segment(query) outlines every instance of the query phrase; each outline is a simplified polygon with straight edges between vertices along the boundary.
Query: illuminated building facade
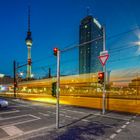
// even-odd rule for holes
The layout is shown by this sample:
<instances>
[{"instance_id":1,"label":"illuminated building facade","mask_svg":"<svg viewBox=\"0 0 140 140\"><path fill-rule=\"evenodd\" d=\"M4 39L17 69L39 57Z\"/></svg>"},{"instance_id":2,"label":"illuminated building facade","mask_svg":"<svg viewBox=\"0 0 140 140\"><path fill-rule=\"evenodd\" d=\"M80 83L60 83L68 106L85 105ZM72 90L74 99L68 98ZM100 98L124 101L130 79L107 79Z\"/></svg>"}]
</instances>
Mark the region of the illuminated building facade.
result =
<instances>
[{"instance_id":1,"label":"illuminated building facade","mask_svg":"<svg viewBox=\"0 0 140 140\"><path fill-rule=\"evenodd\" d=\"M89 15L90 16L87 16L83 19L81 20L79 32L79 74L90 73L94 73L100 71L102 71L102 67L98 58L98 55L99 57L101 51L103 51L103 37L102 39L103 33L103 29L99 22L96 19ZM99 38L101 38L95 41L91 41L96 39ZM81 44L83 45L80 45Z\"/></svg>"},{"instance_id":2,"label":"illuminated building facade","mask_svg":"<svg viewBox=\"0 0 140 140\"><path fill-rule=\"evenodd\" d=\"M12 77L5 75L1 76L3 77L0 76L0 85L5 85L6 84L13 83L13 81L14 81ZM2 75L1 73L0 75Z\"/></svg>"},{"instance_id":3,"label":"illuminated building facade","mask_svg":"<svg viewBox=\"0 0 140 140\"><path fill-rule=\"evenodd\" d=\"M30 8L29 6L28 13L28 27L27 36L25 40L26 41L26 45L28 50L27 63L27 77L26 75L27 79L29 79L31 78L31 62L32 62L31 58L31 54L32 40L30 28Z\"/></svg>"}]
</instances>

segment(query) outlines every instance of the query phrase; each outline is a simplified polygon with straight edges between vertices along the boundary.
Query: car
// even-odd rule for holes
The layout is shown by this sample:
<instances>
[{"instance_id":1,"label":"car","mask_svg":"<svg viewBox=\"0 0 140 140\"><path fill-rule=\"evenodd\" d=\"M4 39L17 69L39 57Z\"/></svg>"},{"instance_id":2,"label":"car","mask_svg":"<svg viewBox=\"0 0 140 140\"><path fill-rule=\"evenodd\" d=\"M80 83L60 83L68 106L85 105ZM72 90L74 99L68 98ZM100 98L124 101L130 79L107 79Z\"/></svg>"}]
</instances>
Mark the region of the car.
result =
<instances>
[{"instance_id":1,"label":"car","mask_svg":"<svg viewBox=\"0 0 140 140\"><path fill-rule=\"evenodd\" d=\"M8 107L8 101L4 100L5 99L0 99L0 108L7 107Z\"/></svg>"}]
</instances>

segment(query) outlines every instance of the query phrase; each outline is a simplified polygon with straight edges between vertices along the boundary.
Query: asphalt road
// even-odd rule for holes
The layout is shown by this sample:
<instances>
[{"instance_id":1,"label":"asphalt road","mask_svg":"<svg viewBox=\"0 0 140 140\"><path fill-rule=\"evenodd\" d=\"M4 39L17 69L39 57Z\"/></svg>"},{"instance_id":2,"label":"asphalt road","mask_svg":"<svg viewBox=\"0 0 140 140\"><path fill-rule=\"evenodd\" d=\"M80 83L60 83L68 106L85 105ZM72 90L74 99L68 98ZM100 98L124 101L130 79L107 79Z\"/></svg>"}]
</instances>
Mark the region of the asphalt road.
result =
<instances>
[{"instance_id":1,"label":"asphalt road","mask_svg":"<svg viewBox=\"0 0 140 140\"><path fill-rule=\"evenodd\" d=\"M60 128L58 131L55 127L56 111L55 105L45 104L47 103L42 103L27 101L16 99L7 99L9 102L9 107L4 109L0 109L0 140L10 140L8 139L17 140L15 139L22 140L26 139L31 140L113 140L111 139L118 140L140 140L140 116L135 114L126 114L122 113L108 112L104 115L101 115L101 111L92 109L73 107L75 106L60 106Z\"/></svg>"}]
</instances>

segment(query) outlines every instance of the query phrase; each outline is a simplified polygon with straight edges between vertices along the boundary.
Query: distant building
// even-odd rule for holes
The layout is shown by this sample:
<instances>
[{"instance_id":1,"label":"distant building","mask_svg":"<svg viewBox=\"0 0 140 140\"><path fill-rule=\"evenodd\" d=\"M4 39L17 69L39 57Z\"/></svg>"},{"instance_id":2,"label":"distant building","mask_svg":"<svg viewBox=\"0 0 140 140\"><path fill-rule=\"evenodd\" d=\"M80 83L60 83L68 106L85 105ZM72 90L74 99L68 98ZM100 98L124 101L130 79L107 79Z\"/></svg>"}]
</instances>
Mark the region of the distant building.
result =
<instances>
[{"instance_id":1,"label":"distant building","mask_svg":"<svg viewBox=\"0 0 140 140\"><path fill-rule=\"evenodd\" d=\"M0 85L3 85L13 83L13 78L9 76L8 76L4 75L6 76L0 77Z\"/></svg>"},{"instance_id":2,"label":"distant building","mask_svg":"<svg viewBox=\"0 0 140 140\"><path fill-rule=\"evenodd\" d=\"M130 84L129 82L129 88L134 88L138 89L139 88L140 90L140 77L139 77L132 79Z\"/></svg>"},{"instance_id":3,"label":"distant building","mask_svg":"<svg viewBox=\"0 0 140 140\"><path fill-rule=\"evenodd\" d=\"M94 73L100 71L102 71L102 67L98 58L99 55L102 50L103 52L103 38L101 38L96 41L94 41L90 43L84 45L80 45L79 48L79 72L80 74L87 73ZM79 32L79 44L82 44L95 39L103 36L103 29L99 22L94 18L92 16L88 16L81 20Z\"/></svg>"}]
</instances>

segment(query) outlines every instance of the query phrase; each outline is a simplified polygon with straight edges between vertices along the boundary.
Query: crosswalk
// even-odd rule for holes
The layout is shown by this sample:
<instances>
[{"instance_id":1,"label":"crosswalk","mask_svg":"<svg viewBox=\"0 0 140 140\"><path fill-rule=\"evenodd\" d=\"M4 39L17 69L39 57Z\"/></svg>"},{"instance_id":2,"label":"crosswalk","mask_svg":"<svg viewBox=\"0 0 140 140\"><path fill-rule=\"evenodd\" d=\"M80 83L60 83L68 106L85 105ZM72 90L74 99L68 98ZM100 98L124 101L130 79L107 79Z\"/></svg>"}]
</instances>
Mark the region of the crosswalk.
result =
<instances>
[{"instance_id":1,"label":"crosswalk","mask_svg":"<svg viewBox=\"0 0 140 140\"><path fill-rule=\"evenodd\" d=\"M14 104L12 101L12 103L9 107L9 109L4 110L0 110L0 139L5 140L14 138L19 136L24 135L27 133L31 133L36 130L37 131L38 129L38 131L44 128L45 129L47 124L47 128L50 126L54 125L54 129L55 127L55 119L56 113L54 109L49 107L41 110L36 110L36 104L34 107L34 105L32 106L28 104L25 103L27 102L22 102L22 104L16 103L15 104L16 100L14 100ZM60 117L65 118L64 121L62 119L61 123L73 120L75 120L80 117L81 117L81 113L82 115L86 115L86 113L78 111L80 112L78 113L77 111L66 109L64 109L64 108L60 110ZM71 114L75 113L75 115L74 116ZM84 119L83 121L85 121Z\"/></svg>"},{"instance_id":2,"label":"crosswalk","mask_svg":"<svg viewBox=\"0 0 140 140\"><path fill-rule=\"evenodd\" d=\"M0 112L0 139L7 139L11 137L12 136L17 136L25 133L24 132L22 129L18 128L18 125L26 124L26 125L31 122L34 122L41 119L41 118L32 114L24 114L20 112L22 111L18 110L14 109L15 110L8 110L10 111L6 110L4 112L4 110Z\"/></svg>"}]
</instances>

